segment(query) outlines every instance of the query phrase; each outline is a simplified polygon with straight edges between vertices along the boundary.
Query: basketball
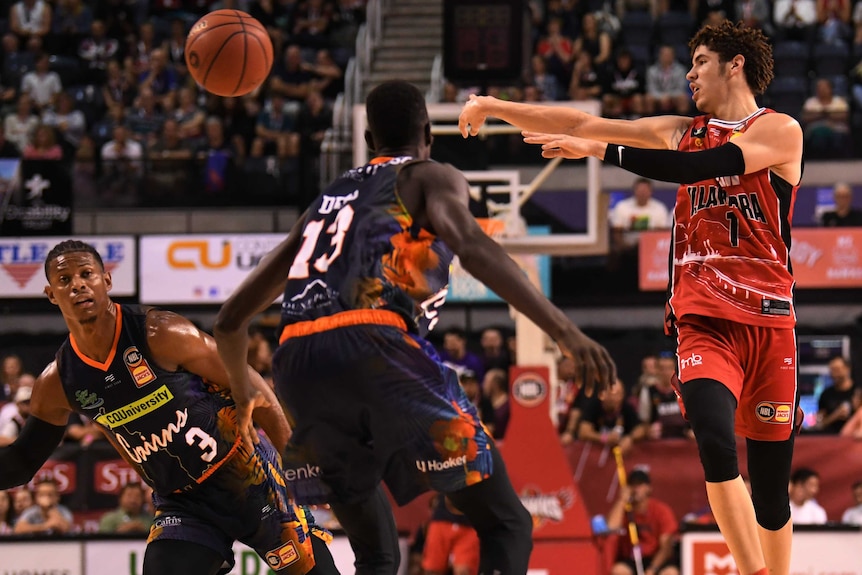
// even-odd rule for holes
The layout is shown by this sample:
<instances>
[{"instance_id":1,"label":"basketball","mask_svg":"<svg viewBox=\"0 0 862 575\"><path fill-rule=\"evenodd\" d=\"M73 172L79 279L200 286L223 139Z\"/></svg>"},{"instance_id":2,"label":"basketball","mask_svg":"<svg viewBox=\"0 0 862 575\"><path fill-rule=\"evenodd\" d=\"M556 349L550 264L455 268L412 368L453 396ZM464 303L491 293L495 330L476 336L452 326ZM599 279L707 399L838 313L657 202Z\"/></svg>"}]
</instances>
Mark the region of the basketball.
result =
<instances>
[{"instance_id":1,"label":"basketball","mask_svg":"<svg viewBox=\"0 0 862 575\"><path fill-rule=\"evenodd\" d=\"M188 69L193 78L210 93L227 97L245 95L260 86L268 76L273 62L273 47L266 29L258 20L241 11L224 9L211 12L198 20L191 29L187 37L185 47L185 58Z\"/></svg>"}]
</instances>

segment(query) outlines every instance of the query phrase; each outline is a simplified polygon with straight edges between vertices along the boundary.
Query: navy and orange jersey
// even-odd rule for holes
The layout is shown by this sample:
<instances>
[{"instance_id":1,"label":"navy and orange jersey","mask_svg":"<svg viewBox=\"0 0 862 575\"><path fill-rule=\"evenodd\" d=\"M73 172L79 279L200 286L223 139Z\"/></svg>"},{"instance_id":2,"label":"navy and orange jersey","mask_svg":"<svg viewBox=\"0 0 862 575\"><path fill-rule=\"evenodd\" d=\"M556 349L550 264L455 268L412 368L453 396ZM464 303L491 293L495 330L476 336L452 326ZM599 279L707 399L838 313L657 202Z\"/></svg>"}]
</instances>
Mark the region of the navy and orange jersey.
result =
<instances>
[{"instance_id":1,"label":"navy and orange jersey","mask_svg":"<svg viewBox=\"0 0 862 575\"><path fill-rule=\"evenodd\" d=\"M104 363L96 362L79 352L74 338L70 335L57 352L56 359L64 392L73 409L90 418L105 430L112 443L156 492L165 494L194 486L210 475L237 449L240 442L236 430L235 406L229 392L212 387L196 375L184 370L166 371L155 363L147 345L146 309L117 304L117 320L112 351Z\"/></svg>"},{"instance_id":2,"label":"navy and orange jersey","mask_svg":"<svg viewBox=\"0 0 862 575\"><path fill-rule=\"evenodd\" d=\"M721 318L745 324L779 328L795 327L792 272L789 254L791 244L790 227L797 186L784 180L768 168L751 174L721 177L680 186L677 194L673 224L666 330L672 334L674 321L690 314ZM705 115L696 117L680 142L679 150L692 153L726 144L772 110L762 108L739 122L727 122Z\"/></svg>"},{"instance_id":3,"label":"navy and orange jersey","mask_svg":"<svg viewBox=\"0 0 862 575\"><path fill-rule=\"evenodd\" d=\"M282 305L282 325L317 319L345 311L363 309L383 309L396 312L406 319L409 329L422 333L433 328L447 290L452 252L444 243L415 223L398 196L396 185L399 168L415 161L409 156L376 158L367 165L350 170L332 183L312 204L302 234L302 242L289 273Z\"/></svg>"}]
</instances>

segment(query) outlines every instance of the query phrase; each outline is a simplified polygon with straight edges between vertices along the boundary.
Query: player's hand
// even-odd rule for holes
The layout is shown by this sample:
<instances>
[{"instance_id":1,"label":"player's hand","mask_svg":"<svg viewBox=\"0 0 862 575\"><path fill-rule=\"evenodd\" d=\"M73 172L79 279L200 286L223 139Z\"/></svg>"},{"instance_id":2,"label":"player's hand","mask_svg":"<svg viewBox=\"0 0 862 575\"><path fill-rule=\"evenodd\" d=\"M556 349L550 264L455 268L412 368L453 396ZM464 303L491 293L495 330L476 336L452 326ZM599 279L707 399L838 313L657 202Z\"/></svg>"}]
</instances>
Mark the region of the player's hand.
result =
<instances>
[{"instance_id":1,"label":"player's hand","mask_svg":"<svg viewBox=\"0 0 862 575\"><path fill-rule=\"evenodd\" d=\"M253 415L254 410L260 407L269 407L270 403L262 392L251 384L247 376L243 380L239 385L231 384L231 393L236 406L238 432L242 438L243 443L250 448L252 448L259 443L260 439L254 426Z\"/></svg>"},{"instance_id":2,"label":"player's hand","mask_svg":"<svg viewBox=\"0 0 862 575\"><path fill-rule=\"evenodd\" d=\"M480 129L486 121L487 115L484 109L483 100L486 96L481 97L471 93L466 103L459 116L458 124L461 135L465 138L478 135Z\"/></svg>"},{"instance_id":3,"label":"player's hand","mask_svg":"<svg viewBox=\"0 0 862 575\"><path fill-rule=\"evenodd\" d=\"M598 143L592 140L559 134L547 134L535 132L524 131L522 134L525 143L541 145L542 149L542 156L545 158L553 158L560 157L568 159L580 159L593 155L597 150Z\"/></svg>"},{"instance_id":4,"label":"player's hand","mask_svg":"<svg viewBox=\"0 0 862 575\"><path fill-rule=\"evenodd\" d=\"M560 439L562 445L565 446L572 444L574 441L574 433L566 431L561 434Z\"/></svg>"},{"instance_id":5,"label":"player's hand","mask_svg":"<svg viewBox=\"0 0 862 575\"><path fill-rule=\"evenodd\" d=\"M592 393L597 389L604 389L616 380L616 368L613 360L605 348L587 336L573 325L558 339L557 344L564 356L574 359L583 374L583 383L586 387L586 392Z\"/></svg>"}]
</instances>

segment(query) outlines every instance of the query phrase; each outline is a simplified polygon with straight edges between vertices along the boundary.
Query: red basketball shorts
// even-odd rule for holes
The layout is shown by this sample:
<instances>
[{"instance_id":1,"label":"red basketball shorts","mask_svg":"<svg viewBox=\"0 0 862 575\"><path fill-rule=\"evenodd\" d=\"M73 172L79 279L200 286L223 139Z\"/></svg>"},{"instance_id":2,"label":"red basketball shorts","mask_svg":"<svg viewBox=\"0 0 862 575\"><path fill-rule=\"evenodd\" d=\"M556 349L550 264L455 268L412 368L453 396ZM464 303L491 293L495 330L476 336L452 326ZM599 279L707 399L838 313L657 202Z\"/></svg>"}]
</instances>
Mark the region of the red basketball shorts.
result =
<instances>
[{"instance_id":1,"label":"red basketball shorts","mask_svg":"<svg viewBox=\"0 0 862 575\"><path fill-rule=\"evenodd\" d=\"M443 521L431 521L428 528L422 562L422 567L426 571L446 573L451 562L452 567L469 568L471 573L478 573L480 560L478 535L472 527Z\"/></svg>"},{"instance_id":2,"label":"red basketball shorts","mask_svg":"<svg viewBox=\"0 0 862 575\"><path fill-rule=\"evenodd\" d=\"M797 356L795 330L747 325L718 318L688 315L678 322L678 343L677 354L679 379L682 385L697 379L712 379L720 382L732 392L737 400L735 427L737 434L754 440L777 441L788 439L794 429L796 413L795 407L797 388Z\"/></svg>"}]
</instances>

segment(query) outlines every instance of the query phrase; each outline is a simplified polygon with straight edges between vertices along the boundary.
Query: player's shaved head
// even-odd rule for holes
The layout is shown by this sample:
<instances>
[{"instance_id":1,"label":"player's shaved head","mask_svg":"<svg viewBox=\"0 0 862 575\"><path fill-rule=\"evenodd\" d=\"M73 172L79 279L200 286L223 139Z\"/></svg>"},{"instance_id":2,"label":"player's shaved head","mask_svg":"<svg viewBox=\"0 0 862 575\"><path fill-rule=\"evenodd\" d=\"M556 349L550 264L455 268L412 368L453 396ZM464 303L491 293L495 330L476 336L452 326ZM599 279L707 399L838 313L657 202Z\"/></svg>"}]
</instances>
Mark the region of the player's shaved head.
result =
<instances>
[{"instance_id":1,"label":"player's shaved head","mask_svg":"<svg viewBox=\"0 0 862 575\"><path fill-rule=\"evenodd\" d=\"M421 91L408 82L396 80L382 83L371 91L366 100L366 109L368 124L376 149L397 148L418 144L424 136L425 127L429 121L425 100Z\"/></svg>"}]
</instances>

